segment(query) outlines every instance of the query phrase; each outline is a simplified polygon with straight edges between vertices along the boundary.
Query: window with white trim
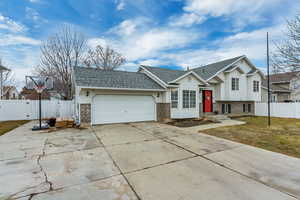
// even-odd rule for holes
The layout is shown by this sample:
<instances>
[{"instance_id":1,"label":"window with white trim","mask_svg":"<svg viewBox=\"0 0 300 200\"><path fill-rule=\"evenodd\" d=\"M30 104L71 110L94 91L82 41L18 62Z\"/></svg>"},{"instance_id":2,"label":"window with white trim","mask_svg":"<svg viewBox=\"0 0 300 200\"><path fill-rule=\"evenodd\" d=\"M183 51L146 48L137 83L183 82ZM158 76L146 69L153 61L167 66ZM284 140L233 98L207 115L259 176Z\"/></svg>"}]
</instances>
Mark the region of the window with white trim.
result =
<instances>
[{"instance_id":1,"label":"window with white trim","mask_svg":"<svg viewBox=\"0 0 300 200\"><path fill-rule=\"evenodd\" d=\"M182 95L183 101L183 108L196 108L196 91L192 90L183 90L183 97Z\"/></svg>"},{"instance_id":2,"label":"window with white trim","mask_svg":"<svg viewBox=\"0 0 300 200\"><path fill-rule=\"evenodd\" d=\"M238 91L239 89L239 78L232 78L232 90L234 91Z\"/></svg>"},{"instance_id":3,"label":"window with white trim","mask_svg":"<svg viewBox=\"0 0 300 200\"><path fill-rule=\"evenodd\" d=\"M260 86L259 82L260 81L253 81L253 92L259 92L259 84Z\"/></svg>"},{"instance_id":4,"label":"window with white trim","mask_svg":"<svg viewBox=\"0 0 300 200\"><path fill-rule=\"evenodd\" d=\"M222 104L222 113L225 114L230 114L231 112L231 104Z\"/></svg>"},{"instance_id":5,"label":"window with white trim","mask_svg":"<svg viewBox=\"0 0 300 200\"><path fill-rule=\"evenodd\" d=\"M172 91L171 92L171 108L178 108L178 91L176 90Z\"/></svg>"}]
</instances>

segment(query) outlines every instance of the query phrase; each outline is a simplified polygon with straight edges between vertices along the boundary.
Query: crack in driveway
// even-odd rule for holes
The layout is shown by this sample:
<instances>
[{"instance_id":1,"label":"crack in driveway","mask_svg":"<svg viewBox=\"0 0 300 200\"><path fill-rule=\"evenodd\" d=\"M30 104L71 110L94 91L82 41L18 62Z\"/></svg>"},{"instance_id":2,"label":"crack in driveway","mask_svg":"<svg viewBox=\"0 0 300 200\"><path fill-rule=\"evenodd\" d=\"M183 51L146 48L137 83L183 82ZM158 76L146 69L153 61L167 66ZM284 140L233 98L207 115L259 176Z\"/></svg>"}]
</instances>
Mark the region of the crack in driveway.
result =
<instances>
[{"instance_id":1,"label":"crack in driveway","mask_svg":"<svg viewBox=\"0 0 300 200\"><path fill-rule=\"evenodd\" d=\"M46 191L38 193L34 193L30 194L30 196L28 200L30 200L36 195L42 193L48 192L53 190L53 183L50 181L49 180L47 174L43 168L43 167L40 162L43 156L44 158L45 154L45 150L48 139L49 138L47 138L44 143L43 149L42 150L42 154L39 155L37 159L37 164L40 168L40 172L42 172L45 180L43 183L47 183L49 185L49 189Z\"/></svg>"}]
</instances>

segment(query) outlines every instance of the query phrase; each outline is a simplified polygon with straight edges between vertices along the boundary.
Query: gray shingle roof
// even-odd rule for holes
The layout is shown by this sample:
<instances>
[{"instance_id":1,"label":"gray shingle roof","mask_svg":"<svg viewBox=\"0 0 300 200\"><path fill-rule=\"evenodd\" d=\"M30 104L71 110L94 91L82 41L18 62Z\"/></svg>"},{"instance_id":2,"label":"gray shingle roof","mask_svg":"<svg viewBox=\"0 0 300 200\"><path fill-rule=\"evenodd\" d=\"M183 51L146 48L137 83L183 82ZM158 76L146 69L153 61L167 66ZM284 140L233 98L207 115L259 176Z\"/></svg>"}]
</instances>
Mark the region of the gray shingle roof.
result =
<instances>
[{"instance_id":1,"label":"gray shingle roof","mask_svg":"<svg viewBox=\"0 0 300 200\"><path fill-rule=\"evenodd\" d=\"M238 57L237 57L229 59L214 63L204 66L192 69L195 72L201 77L206 80L207 80L214 76L218 72L222 70L225 70L226 67L231 64L243 57L245 56L240 56Z\"/></svg>"},{"instance_id":2,"label":"gray shingle roof","mask_svg":"<svg viewBox=\"0 0 300 200\"><path fill-rule=\"evenodd\" d=\"M272 82L270 82L270 89L273 91L289 92L291 92L290 90L283 87L281 87L275 84L272 84ZM267 83L267 79L261 81L263 82L261 83L262 87L267 88L268 84Z\"/></svg>"},{"instance_id":3,"label":"gray shingle roof","mask_svg":"<svg viewBox=\"0 0 300 200\"><path fill-rule=\"evenodd\" d=\"M107 71L93 68L75 67L74 70L74 74L75 82L77 86L91 87L118 88L142 89L151 90L159 90L163 89L162 87L146 75L143 73L136 72L116 71Z\"/></svg>"},{"instance_id":4,"label":"gray shingle roof","mask_svg":"<svg viewBox=\"0 0 300 200\"><path fill-rule=\"evenodd\" d=\"M5 67L1 65L0 66L0 71L3 70L3 71L6 70L4 71L8 70L10 70Z\"/></svg>"},{"instance_id":5,"label":"gray shingle roof","mask_svg":"<svg viewBox=\"0 0 300 200\"><path fill-rule=\"evenodd\" d=\"M274 74L270 75L270 81L273 82L289 82L300 73L300 71L296 71L294 72L290 72L282 73Z\"/></svg>"},{"instance_id":6,"label":"gray shingle roof","mask_svg":"<svg viewBox=\"0 0 300 200\"><path fill-rule=\"evenodd\" d=\"M173 70L161 68L157 67L143 66L141 66L145 68L155 75L160 79L166 83L167 84L172 81L187 73L187 71L179 70Z\"/></svg>"},{"instance_id":7,"label":"gray shingle roof","mask_svg":"<svg viewBox=\"0 0 300 200\"><path fill-rule=\"evenodd\" d=\"M256 72L257 70L258 69L253 69L246 74L252 74Z\"/></svg>"}]
</instances>

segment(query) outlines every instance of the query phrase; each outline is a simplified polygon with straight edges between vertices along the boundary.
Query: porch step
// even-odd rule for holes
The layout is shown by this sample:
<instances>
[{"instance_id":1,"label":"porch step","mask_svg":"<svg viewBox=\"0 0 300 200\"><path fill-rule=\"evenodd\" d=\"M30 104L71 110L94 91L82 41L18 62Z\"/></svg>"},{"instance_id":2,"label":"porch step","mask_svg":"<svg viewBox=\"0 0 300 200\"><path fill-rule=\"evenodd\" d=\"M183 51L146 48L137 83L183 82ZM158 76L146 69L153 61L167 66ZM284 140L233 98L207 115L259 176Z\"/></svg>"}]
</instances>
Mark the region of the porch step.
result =
<instances>
[{"instance_id":1,"label":"porch step","mask_svg":"<svg viewBox=\"0 0 300 200\"><path fill-rule=\"evenodd\" d=\"M205 116L207 119L215 122L219 122L227 120L231 120L230 119L228 116L224 115L209 115Z\"/></svg>"}]
</instances>

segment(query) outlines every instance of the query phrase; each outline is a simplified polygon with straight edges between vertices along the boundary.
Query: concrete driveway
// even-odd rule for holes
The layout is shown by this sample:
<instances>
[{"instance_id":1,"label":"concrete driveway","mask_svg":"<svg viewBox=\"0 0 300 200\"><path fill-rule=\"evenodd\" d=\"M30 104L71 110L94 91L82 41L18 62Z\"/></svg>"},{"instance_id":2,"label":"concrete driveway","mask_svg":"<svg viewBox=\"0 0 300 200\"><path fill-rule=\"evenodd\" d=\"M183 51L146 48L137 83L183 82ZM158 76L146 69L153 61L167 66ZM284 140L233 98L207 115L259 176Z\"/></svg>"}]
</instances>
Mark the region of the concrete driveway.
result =
<instances>
[{"instance_id":1,"label":"concrete driveway","mask_svg":"<svg viewBox=\"0 0 300 200\"><path fill-rule=\"evenodd\" d=\"M77 200L81 199L92 200L98 199L105 200L127 200L131 199L152 200L221 200L260 199L285 200L300 199L300 159L294 158L252 147L197 133L188 129L174 127L157 123L139 123L104 125L82 130L68 129L50 133L34 132L29 131L33 121L0 137L0 200L7 199L44 199L48 200L67 199Z\"/></svg>"}]
</instances>

